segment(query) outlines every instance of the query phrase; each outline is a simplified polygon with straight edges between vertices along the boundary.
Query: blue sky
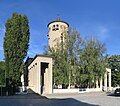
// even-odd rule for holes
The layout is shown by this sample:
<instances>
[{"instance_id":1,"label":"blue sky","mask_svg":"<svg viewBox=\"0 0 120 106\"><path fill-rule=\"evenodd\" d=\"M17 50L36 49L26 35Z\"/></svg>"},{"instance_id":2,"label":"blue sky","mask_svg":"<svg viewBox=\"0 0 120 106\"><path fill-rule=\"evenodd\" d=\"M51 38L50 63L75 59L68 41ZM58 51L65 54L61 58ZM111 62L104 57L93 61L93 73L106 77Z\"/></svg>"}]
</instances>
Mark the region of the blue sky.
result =
<instances>
[{"instance_id":1,"label":"blue sky","mask_svg":"<svg viewBox=\"0 0 120 106\"><path fill-rule=\"evenodd\" d=\"M106 44L107 52L108 54L112 55L116 54L120 54L120 5L120 0L0 0L0 60L4 60L3 45L3 41L5 29L4 25L9 17L11 17L13 12L22 13L20 14L25 14L28 16L30 29L30 44L28 54L28 56L33 57L37 54L42 54L44 50L44 46L47 45L47 24L50 22L55 20L57 15L59 14L61 18L61 20L63 20L69 23L69 25L75 28L80 32L82 38L83 37L89 37L93 35L98 39Z\"/></svg>"}]
</instances>

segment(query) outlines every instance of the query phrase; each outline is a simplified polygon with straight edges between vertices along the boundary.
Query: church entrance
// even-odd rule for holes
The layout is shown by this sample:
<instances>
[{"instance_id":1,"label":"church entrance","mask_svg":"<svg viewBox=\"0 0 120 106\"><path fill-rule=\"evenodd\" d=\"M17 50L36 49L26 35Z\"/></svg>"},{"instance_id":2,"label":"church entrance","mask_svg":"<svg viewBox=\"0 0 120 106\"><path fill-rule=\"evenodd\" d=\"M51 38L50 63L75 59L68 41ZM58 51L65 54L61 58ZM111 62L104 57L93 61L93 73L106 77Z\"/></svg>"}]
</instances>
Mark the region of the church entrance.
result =
<instances>
[{"instance_id":1,"label":"church entrance","mask_svg":"<svg viewBox=\"0 0 120 106\"><path fill-rule=\"evenodd\" d=\"M40 83L41 87L41 94L45 93L45 90L47 90L48 78L48 67L49 63L47 63L41 62L41 85Z\"/></svg>"}]
</instances>

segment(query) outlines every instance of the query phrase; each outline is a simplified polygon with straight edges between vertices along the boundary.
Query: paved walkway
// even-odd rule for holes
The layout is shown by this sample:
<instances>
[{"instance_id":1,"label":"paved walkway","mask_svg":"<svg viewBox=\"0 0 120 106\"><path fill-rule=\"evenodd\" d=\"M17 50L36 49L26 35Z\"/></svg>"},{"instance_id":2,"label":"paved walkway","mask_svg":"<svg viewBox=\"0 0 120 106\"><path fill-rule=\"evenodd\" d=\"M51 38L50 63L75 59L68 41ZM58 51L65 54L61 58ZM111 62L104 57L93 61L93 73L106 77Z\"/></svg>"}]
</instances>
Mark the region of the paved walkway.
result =
<instances>
[{"instance_id":1,"label":"paved walkway","mask_svg":"<svg viewBox=\"0 0 120 106\"><path fill-rule=\"evenodd\" d=\"M120 106L120 97L115 97L114 95L108 94L101 92L98 93L93 93L77 94L54 94L43 96L37 95L39 94L33 94L35 93L31 94L23 95L19 95L4 97L6 96L0 97L0 106Z\"/></svg>"},{"instance_id":2,"label":"paved walkway","mask_svg":"<svg viewBox=\"0 0 120 106\"><path fill-rule=\"evenodd\" d=\"M95 106L97 105L92 105L92 104L79 101L73 98L48 98L44 96L41 96L37 94L29 94L25 95L19 95L4 97L6 96L0 97L0 106Z\"/></svg>"},{"instance_id":3,"label":"paved walkway","mask_svg":"<svg viewBox=\"0 0 120 106\"><path fill-rule=\"evenodd\" d=\"M98 92L93 92L89 93L77 94L57 94L47 95L48 98L74 98L74 99L84 103L86 103L99 106L120 106L120 96L116 96L118 97L114 96L114 94L112 93Z\"/></svg>"},{"instance_id":4,"label":"paved walkway","mask_svg":"<svg viewBox=\"0 0 120 106\"><path fill-rule=\"evenodd\" d=\"M40 95L35 93L30 93L32 94L21 94L10 96L0 96L0 99L47 99L47 97L43 96Z\"/></svg>"}]
</instances>

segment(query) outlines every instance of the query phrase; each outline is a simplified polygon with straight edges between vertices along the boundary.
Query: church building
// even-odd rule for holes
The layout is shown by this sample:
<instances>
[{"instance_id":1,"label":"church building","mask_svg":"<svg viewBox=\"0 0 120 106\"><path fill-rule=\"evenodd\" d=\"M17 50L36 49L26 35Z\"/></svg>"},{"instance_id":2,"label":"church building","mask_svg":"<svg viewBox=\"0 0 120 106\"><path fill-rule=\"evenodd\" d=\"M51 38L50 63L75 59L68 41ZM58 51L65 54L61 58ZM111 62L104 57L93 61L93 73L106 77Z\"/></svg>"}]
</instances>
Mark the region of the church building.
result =
<instances>
[{"instance_id":1,"label":"church building","mask_svg":"<svg viewBox=\"0 0 120 106\"><path fill-rule=\"evenodd\" d=\"M28 57L25 63L25 69L24 74L22 78L22 84L23 86L27 86L27 89L30 89L39 94L51 94L53 89L52 88L52 58L48 56L37 54L34 58L30 58ZM61 40L61 36L63 36L63 32L67 30L68 30L69 24L65 22L60 20L60 17L57 17L56 21L53 21L51 22L47 25L48 29L48 46L51 47L56 47L58 42L59 44Z\"/></svg>"},{"instance_id":2,"label":"church building","mask_svg":"<svg viewBox=\"0 0 120 106\"><path fill-rule=\"evenodd\" d=\"M22 79L22 84L23 86L27 86L27 89L30 89L39 94L49 94L53 93L53 87L52 89L53 84L52 75L52 67L53 61L51 57L43 55L37 54L36 55L34 58L30 58L28 57L25 63L25 69L23 77L21 77ZM63 36L64 36L64 32L68 31L69 25L67 22L63 21L60 20L60 16L59 18L58 16L56 20L51 22L47 25L48 29L48 45L50 48L52 47L56 48L58 43L60 43ZM106 73L104 79L104 90L107 91L107 84L109 81L109 88L110 90L111 88L111 71L110 69L106 69ZM99 81L100 89L101 91L102 89L102 78L100 82ZM96 82L96 86L98 89L98 82ZM108 82L107 78L109 78L109 80ZM109 75L109 77L106 76ZM110 74L107 74L108 73Z\"/></svg>"}]
</instances>

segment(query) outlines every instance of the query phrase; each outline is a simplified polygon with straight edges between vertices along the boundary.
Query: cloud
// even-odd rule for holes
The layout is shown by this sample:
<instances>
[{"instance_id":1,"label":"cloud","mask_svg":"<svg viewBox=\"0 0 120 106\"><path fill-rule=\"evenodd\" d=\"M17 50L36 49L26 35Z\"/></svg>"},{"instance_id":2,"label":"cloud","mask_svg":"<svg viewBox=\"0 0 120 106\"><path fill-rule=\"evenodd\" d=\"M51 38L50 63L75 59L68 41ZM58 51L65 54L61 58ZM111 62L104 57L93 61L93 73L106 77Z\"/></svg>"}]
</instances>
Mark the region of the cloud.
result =
<instances>
[{"instance_id":1,"label":"cloud","mask_svg":"<svg viewBox=\"0 0 120 106\"><path fill-rule=\"evenodd\" d=\"M104 27L101 27L101 31L100 29L101 33L101 34L105 34L108 33L108 29Z\"/></svg>"},{"instance_id":2,"label":"cloud","mask_svg":"<svg viewBox=\"0 0 120 106\"><path fill-rule=\"evenodd\" d=\"M98 40L105 41L108 39L109 35L109 29L108 28L103 26L100 26L95 28L95 32L96 34L94 35L98 38L100 39Z\"/></svg>"}]
</instances>

